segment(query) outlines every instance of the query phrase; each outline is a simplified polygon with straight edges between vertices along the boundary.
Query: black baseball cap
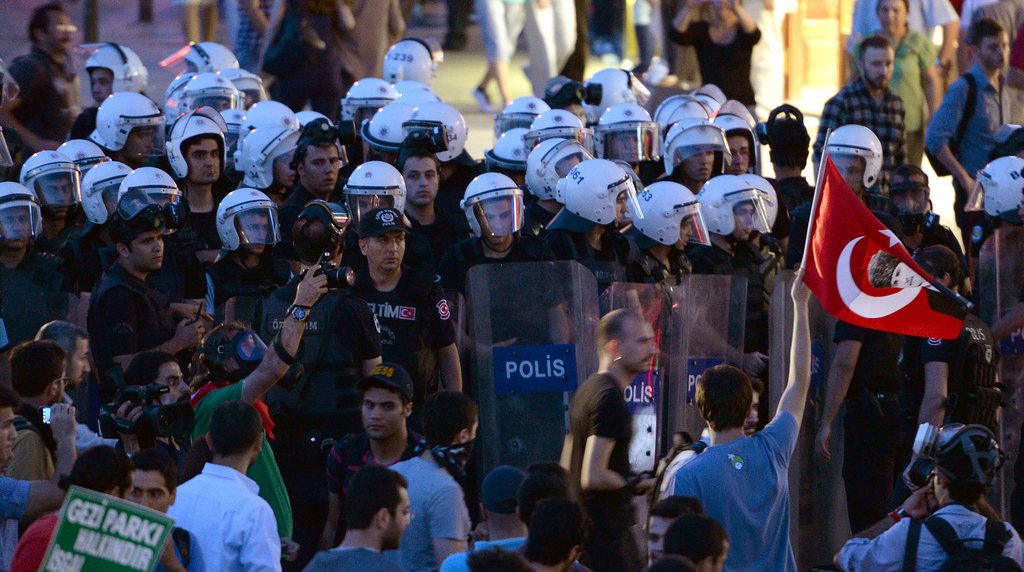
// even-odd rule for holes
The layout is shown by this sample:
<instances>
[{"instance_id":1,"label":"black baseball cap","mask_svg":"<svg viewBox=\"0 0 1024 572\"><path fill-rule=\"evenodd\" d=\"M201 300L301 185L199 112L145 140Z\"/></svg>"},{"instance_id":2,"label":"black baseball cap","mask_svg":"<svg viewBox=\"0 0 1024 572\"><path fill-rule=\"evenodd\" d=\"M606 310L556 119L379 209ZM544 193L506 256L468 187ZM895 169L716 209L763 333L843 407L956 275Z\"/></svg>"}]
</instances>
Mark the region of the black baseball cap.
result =
<instances>
[{"instance_id":1,"label":"black baseball cap","mask_svg":"<svg viewBox=\"0 0 1024 572\"><path fill-rule=\"evenodd\" d=\"M362 392L371 387L381 387L398 392L405 402L411 402L413 398L413 381L405 369L400 365L390 362L383 362L372 369L369 374L358 382L357 389Z\"/></svg>"},{"instance_id":2,"label":"black baseball cap","mask_svg":"<svg viewBox=\"0 0 1024 572\"><path fill-rule=\"evenodd\" d=\"M394 208L388 207L371 209L360 218L359 235L362 238L369 238L382 236L389 233L398 231L406 233L410 232L409 228L406 224L402 212Z\"/></svg>"}]
</instances>

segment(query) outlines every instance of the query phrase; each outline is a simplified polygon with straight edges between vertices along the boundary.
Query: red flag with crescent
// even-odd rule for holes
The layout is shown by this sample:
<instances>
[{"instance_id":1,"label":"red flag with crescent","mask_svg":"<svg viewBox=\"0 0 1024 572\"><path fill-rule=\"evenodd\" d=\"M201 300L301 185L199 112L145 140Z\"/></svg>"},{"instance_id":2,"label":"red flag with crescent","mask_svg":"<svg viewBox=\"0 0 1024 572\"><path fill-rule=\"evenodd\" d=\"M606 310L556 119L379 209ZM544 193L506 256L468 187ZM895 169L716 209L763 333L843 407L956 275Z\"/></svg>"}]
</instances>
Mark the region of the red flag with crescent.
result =
<instances>
[{"instance_id":1,"label":"red flag with crescent","mask_svg":"<svg viewBox=\"0 0 1024 572\"><path fill-rule=\"evenodd\" d=\"M829 313L841 320L862 327L917 337L952 339L959 337L963 324L963 311L955 301L932 286L933 278L915 262L895 233L877 219L848 186L829 158L825 163L817 211L813 216L811 235L807 246L804 281Z\"/></svg>"}]
</instances>

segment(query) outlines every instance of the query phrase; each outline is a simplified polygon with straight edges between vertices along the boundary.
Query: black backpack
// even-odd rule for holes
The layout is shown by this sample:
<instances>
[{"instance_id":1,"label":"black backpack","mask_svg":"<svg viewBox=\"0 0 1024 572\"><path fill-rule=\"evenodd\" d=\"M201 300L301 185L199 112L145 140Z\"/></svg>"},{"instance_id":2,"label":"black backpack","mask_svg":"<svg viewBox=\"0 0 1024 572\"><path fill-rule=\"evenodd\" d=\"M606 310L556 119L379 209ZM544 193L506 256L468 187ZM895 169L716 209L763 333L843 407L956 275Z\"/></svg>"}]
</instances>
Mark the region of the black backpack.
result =
<instances>
[{"instance_id":1,"label":"black backpack","mask_svg":"<svg viewBox=\"0 0 1024 572\"><path fill-rule=\"evenodd\" d=\"M961 117L954 135L950 140L948 144L949 148L953 155L959 159L957 156L961 146L967 125L974 114L977 96L977 85L973 76L969 73L964 73L961 77L967 84L967 99ZM942 177L950 176L952 174L938 158L925 148L925 153L933 169L937 176Z\"/></svg>"},{"instance_id":2,"label":"black backpack","mask_svg":"<svg viewBox=\"0 0 1024 572\"><path fill-rule=\"evenodd\" d=\"M935 538L949 557L940 569L940 572L992 572L1013 571L1020 572L1022 569L1019 563L1002 554L1005 545L1012 538L1012 534L1003 523L991 520L986 521L984 543L981 548L968 548L958 536L954 528L944 519L932 516L922 523ZM917 553L922 522L917 519L910 521L902 572L912 572L916 569Z\"/></svg>"}]
</instances>

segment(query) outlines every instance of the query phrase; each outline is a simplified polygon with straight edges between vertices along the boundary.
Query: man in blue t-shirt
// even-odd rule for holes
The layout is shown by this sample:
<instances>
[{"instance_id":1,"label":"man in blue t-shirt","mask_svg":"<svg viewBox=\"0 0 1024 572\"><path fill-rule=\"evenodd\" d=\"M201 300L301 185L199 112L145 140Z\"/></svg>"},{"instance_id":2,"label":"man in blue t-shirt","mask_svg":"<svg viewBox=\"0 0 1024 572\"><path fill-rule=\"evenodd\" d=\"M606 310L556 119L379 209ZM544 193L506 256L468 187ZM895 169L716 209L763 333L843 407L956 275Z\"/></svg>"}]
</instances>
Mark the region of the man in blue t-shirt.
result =
<instances>
[{"instance_id":1,"label":"man in blue t-shirt","mask_svg":"<svg viewBox=\"0 0 1024 572\"><path fill-rule=\"evenodd\" d=\"M744 436L744 426L752 400L752 386L746 374L732 366L717 366L706 371L698 381L696 393L697 406L709 427L710 447L679 470L673 495L693 496L703 503L707 515L723 525L729 537L729 551L725 569L731 571L797 571L789 536L790 513L789 508L788 469L799 431L810 381L810 342L807 309L809 291L802 281L803 273L799 271L792 292L795 308L789 379L774 418L762 431L751 437Z\"/></svg>"}]
</instances>

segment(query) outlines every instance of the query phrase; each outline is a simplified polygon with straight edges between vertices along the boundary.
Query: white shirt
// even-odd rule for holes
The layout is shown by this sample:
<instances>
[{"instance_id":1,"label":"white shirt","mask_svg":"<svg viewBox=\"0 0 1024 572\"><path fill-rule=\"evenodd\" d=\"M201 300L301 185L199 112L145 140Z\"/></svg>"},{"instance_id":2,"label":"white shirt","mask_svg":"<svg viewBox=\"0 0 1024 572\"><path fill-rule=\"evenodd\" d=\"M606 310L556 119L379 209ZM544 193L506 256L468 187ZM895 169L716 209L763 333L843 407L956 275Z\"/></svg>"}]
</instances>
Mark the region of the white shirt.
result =
<instances>
[{"instance_id":1,"label":"white shirt","mask_svg":"<svg viewBox=\"0 0 1024 572\"><path fill-rule=\"evenodd\" d=\"M902 570L910 519L906 518L873 539L850 539L838 554L839 568L850 572L867 571L875 572L896 571ZM968 509L962 505L950 504L939 509L932 515L941 517L951 525L968 548L981 548L985 534L985 517ZM922 527L919 540L916 570L922 572L939 570L949 557L926 527ZM1013 534L1002 553L1020 564L1022 560L1022 550L1020 537L1010 524L1006 526Z\"/></svg>"},{"instance_id":2,"label":"white shirt","mask_svg":"<svg viewBox=\"0 0 1024 572\"><path fill-rule=\"evenodd\" d=\"M198 541L206 570L250 572L281 570L281 543L274 514L268 503L258 496L259 487L256 482L232 468L207 462L201 474L177 487L176 502L168 509L168 515L175 520L176 526L189 530Z\"/></svg>"}]
</instances>

